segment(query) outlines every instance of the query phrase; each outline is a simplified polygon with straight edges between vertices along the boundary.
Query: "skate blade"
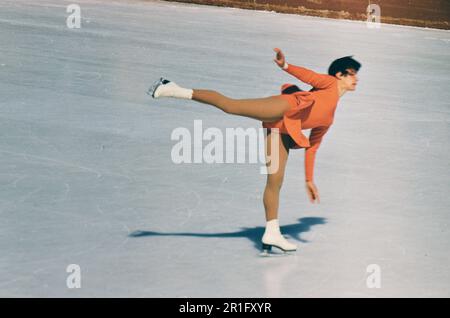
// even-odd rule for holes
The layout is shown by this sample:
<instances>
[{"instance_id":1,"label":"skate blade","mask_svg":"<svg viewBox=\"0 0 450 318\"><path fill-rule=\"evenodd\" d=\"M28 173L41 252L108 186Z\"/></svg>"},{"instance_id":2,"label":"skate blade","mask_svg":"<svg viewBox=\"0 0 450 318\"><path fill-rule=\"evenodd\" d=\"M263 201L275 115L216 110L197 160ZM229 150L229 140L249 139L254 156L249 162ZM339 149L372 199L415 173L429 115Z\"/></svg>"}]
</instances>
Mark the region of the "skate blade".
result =
<instances>
[{"instance_id":1,"label":"skate blade","mask_svg":"<svg viewBox=\"0 0 450 318\"><path fill-rule=\"evenodd\" d=\"M273 245L271 245L263 244L263 250L259 255L262 257L276 257L293 255L296 250L288 251L281 248L277 246ZM273 252L272 247L276 248L277 252Z\"/></svg>"},{"instance_id":2,"label":"skate blade","mask_svg":"<svg viewBox=\"0 0 450 318\"><path fill-rule=\"evenodd\" d=\"M153 97L154 98L155 98L154 94L155 94L156 89L161 85L163 84L163 80L165 79L161 78L160 79L154 82L152 86L148 89L147 94Z\"/></svg>"},{"instance_id":3,"label":"skate blade","mask_svg":"<svg viewBox=\"0 0 450 318\"><path fill-rule=\"evenodd\" d=\"M262 251L259 255L259 257L264 257L262 258L271 257L288 257L294 255L294 253L292 252L278 252L266 251Z\"/></svg>"}]
</instances>

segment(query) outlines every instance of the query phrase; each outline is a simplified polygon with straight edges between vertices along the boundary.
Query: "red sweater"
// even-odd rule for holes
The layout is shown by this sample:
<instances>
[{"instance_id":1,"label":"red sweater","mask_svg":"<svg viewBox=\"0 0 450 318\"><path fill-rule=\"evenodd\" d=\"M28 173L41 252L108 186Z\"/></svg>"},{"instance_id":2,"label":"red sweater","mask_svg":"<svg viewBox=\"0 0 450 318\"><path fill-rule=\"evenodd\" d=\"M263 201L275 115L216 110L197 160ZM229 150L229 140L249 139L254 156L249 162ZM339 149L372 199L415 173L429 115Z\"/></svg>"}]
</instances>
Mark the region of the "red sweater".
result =
<instances>
[{"instance_id":1,"label":"red sweater","mask_svg":"<svg viewBox=\"0 0 450 318\"><path fill-rule=\"evenodd\" d=\"M286 71L297 78L301 81L314 87L314 91L306 92L297 92L291 95L283 95L290 100L292 106L284 115L283 119L276 122L264 122L262 127L269 128L279 128L280 133L288 134L292 137L296 144L295 148L305 148L305 177L306 181L313 181L313 176L315 156L323 137L333 123L334 115L339 98L339 94L337 84L337 79L333 76L316 73L308 69L288 64ZM302 129L311 129L309 139L303 134Z\"/></svg>"}]
</instances>

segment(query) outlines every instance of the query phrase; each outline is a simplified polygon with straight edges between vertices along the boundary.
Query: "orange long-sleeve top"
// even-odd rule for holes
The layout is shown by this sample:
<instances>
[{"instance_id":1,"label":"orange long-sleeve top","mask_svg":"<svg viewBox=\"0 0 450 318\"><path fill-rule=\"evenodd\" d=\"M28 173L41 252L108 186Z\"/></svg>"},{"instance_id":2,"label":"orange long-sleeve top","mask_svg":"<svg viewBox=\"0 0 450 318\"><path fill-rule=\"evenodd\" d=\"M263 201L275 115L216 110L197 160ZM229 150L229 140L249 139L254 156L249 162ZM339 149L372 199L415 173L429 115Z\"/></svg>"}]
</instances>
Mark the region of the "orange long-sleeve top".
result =
<instances>
[{"instance_id":1,"label":"orange long-sleeve top","mask_svg":"<svg viewBox=\"0 0 450 318\"><path fill-rule=\"evenodd\" d=\"M283 95L291 102L292 106L284 115L283 119L276 122L263 122L263 127L268 128L278 128L280 133L289 134L296 143L295 148L305 148L305 181L313 181L315 157L324 136L334 121L334 115L339 98L337 79L333 76L323 74L319 74L305 68L288 64L286 71L301 81L312 86L314 89L308 92L302 91L289 95ZM302 129L311 129L309 139L303 134Z\"/></svg>"}]
</instances>

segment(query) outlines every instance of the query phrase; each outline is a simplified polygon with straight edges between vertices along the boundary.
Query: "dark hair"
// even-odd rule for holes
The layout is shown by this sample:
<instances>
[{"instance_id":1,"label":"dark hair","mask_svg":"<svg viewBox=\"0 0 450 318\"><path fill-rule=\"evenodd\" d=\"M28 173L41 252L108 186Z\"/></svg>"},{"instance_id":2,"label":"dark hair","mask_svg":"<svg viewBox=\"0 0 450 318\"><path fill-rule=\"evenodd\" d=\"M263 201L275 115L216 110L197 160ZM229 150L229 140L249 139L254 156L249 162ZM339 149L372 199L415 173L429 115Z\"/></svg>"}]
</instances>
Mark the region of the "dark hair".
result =
<instances>
[{"instance_id":1,"label":"dark hair","mask_svg":"<svg viewBox=\"0 0 450 318\"><path fill-rule=\"evenodd\" d=\"M352 58L352 56L348 56L337 59L331 63L328 70L328 74L334 76L336 75L336 73L340 72L344 75L348 74L347 69L353 69L356 71L360 70L361 65L359 62Z\"/></svg>"}]
</instances>

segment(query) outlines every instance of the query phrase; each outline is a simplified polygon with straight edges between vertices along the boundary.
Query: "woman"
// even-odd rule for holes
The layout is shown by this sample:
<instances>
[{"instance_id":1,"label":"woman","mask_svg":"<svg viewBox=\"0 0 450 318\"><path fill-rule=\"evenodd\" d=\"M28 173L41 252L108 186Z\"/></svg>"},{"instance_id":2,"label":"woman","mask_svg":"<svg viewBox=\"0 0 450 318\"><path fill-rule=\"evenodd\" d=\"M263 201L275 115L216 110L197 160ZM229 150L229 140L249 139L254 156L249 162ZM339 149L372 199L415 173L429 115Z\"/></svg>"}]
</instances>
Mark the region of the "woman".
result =
<instances>
[{"instance_id":1,"label":"woman","mask_svg":"<svg viewBox=\"0 0 450 318\"><path fill-rule=\"evenodd\" d=\"M281 235L278 218L279 195L282 184L289 148L305 148L305 184L310 201L320 203L319 192L313 181L313 174L315 155L324 135L332 124L336 107L339 99L348 91L354 91L358 80L356 75L362 65L350 56L338 59L331 63L327 75L319 74L305 68L287 64L284 55L280 49L275 48L276 56L274 61L278 66L303 82L313 86L312 90L308 92L302 91L293 85L283 85L283 94L264 98L252 99L232 99L212 90L190 89L183 88L172 82L162 78L153 85L148 92L153 98L168 97L190 99L217 107L226 113L253 118L262 121L263 127L268 128L268 133L279 139L279 147L277 155L279 165L277 171L268 173L263 199L267 223L265 232L262 238L263 250L268 251L274 246L286 252L296 250L296 245L289 242ZM272 138L266 138L266 153L268 157ZM312 129L308 139L303 135L302 129Z\"/></svg>"}]
</instances>

